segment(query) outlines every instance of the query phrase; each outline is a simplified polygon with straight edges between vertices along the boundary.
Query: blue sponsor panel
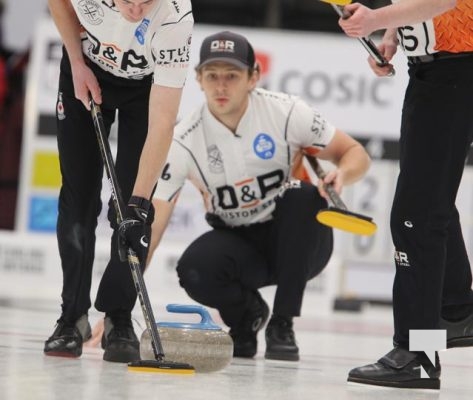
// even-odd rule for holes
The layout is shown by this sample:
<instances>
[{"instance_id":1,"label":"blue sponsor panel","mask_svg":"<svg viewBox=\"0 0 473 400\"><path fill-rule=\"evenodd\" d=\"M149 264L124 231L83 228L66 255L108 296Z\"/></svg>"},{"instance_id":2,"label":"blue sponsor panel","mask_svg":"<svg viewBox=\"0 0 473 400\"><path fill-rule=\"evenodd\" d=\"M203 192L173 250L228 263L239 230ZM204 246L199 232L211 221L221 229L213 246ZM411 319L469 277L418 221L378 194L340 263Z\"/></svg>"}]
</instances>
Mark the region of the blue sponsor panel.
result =
<instances>
[{"instance_id":1,"label":"blue sponsor panel","mask_svg":"<svg viewBox=\"0 0 473 400\"><path fill-rule=\"evenodd\" d=\"M33 196L30 200L28 227L29 231L42 232L55 232L56 228L58 209L58 197Z\"/></svg>"}]
</instances>

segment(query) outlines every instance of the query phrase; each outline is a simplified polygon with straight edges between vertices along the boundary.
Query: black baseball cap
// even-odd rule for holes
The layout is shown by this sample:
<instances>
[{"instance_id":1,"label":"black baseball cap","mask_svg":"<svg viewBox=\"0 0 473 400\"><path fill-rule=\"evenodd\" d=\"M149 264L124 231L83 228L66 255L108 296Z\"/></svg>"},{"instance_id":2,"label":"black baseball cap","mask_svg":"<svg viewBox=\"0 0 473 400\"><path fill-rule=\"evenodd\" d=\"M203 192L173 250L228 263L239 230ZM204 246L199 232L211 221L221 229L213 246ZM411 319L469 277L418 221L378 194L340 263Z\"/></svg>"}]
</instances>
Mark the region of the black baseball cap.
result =
<instances>
[{"instance_id":1,"label":"black baseball cap","mask_svg":"<svg viewBox=\"0 0 473 400\"><path fill-rule=\"evenodd\" d=\"M222 31L207 37L203 40L200 51L200 61L196 68L197 70L210 63L219 61L229 63L243 69L255 67L255 54L251 45L244 36L228 31Z\"/></svg>"}]
</instances>

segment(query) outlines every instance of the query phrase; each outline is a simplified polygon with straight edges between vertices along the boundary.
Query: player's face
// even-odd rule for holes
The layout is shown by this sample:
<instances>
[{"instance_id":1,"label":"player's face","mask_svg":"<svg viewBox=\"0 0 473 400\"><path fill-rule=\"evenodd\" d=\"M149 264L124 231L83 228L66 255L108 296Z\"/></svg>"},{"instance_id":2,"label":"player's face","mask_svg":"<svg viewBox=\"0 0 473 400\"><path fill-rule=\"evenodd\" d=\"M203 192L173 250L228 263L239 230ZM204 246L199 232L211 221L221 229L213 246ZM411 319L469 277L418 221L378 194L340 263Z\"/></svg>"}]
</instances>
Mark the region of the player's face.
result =
<instances>
[{"instance_id":1,"label":"player's face","mask_svg":"<svg viewBox=\"0 0 473 400\"><path fill-rule=\"evenodd\" d=\"M205 94L208 106L213 115L218 118L227 117L241 117L246 109L248 102L248 93L256 87L257 77L255 73L250 77L247 69L241 69L231 64L222 62L215 62L204 66L198 73L197 78L201 87Z\"/></svg>"},{"instance_id":2,"label":"player's face","mask_svg":"<svg viewBox=\"0 0 473 400\"><path fill-rule=\"evenodd\" d=\"M130 22L137 22L141 21L152 8L159 0L115 0L115 6L126 20Z\"/></svg>"}]
</instances>

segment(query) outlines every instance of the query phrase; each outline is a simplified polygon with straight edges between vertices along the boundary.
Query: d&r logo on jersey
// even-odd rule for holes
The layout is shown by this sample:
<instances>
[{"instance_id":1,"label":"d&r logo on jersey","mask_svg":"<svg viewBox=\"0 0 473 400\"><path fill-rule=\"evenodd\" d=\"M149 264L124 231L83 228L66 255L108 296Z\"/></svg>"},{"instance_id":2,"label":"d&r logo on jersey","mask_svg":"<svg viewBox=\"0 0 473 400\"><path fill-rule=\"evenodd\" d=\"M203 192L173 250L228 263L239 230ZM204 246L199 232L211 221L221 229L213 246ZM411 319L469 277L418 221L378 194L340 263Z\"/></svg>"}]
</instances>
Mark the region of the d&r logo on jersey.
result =
<instances>
[{"instance_id":1,"label":"d&r logo on jersey","mask_svg":"<svg viewBox=\"0 0 473 400\"><path fill-rule=\"evenodd\" d=\"M98 25L103 22L104 12L100 5L96 2L92 0L83 0L78 3L80 13L90 24L94 25Z\"/></svg>"},{"instance_id":2,"label":"d&r logo on jersey","mask_svg":"<svg viewBox=\"0 0 473 400\"><path fill-rule=\"evenodd\" d=\"M274 156L275 152L275 144L273 139L269 135L264 133L259 133L256 137L253 143L253 148L256 155L262 159L270 159Z\"/></svg>"}]
</instances>

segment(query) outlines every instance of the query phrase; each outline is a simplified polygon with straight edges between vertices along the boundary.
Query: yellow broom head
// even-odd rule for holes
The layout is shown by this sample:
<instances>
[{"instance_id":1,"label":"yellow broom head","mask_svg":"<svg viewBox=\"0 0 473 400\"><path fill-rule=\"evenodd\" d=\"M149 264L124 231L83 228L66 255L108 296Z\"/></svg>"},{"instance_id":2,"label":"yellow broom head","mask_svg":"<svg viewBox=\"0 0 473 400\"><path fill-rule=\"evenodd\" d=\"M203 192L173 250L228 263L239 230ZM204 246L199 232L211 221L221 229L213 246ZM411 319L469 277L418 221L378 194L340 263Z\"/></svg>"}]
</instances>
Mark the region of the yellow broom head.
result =
<instances>
[{"instance_id":1,"label":"yellow broom head","mask_svg":"<svg viewBox=\"0 0 473 400\"><path fill-rule=\"evenodd\" d=\"M161 373L169 374L186 375L193 375L195 371L194 367L188 364L184 363L180 363L169 361L159 360L139 360L128 363L128 370L134 372Z\"/></svg>"},{"instance_id":2,"label":"yellow broom head","mask_svg":"<svg viewBox=\"0 0 473 400\"><path fill-rule=\"evenodd\" d=\"M368 217L345 210L332 207L331 208L325 209L318 212L316 217L319 222L330 227L346 231L351 233L370 236L376 232L377 227L370 217Z\"/></svg>"},{"instance_id":3,"label":"yellow broom head","mask_svg":"<svg viewBox=\"0 0 473 400\"><path fill-rule=\"evenodd\" d=\"M326 3L337 5L340 6L344 6L352 3L352 0L319 0Z\"/></svg>"}]
</instances>

